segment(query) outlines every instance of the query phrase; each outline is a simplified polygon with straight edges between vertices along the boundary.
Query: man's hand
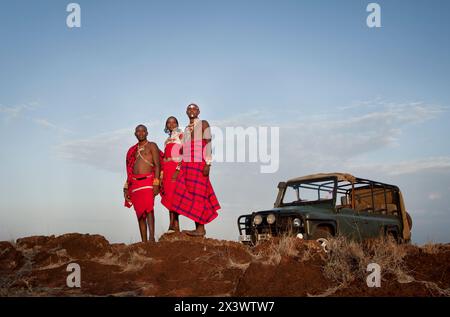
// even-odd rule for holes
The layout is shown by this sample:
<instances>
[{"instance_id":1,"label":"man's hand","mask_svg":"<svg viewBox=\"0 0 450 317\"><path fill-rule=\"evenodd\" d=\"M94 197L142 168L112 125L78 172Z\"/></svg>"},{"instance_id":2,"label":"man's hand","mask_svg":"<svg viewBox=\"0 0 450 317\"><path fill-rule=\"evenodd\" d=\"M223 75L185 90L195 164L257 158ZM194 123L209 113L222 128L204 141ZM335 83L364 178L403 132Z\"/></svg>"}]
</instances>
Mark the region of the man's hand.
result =
<instances>
[{"instance_id":1,"label":"man's hand","mask_svg":"<svg viewBox=\"0 0 450 317\"><path fill-rule=\"evenodd\" d=\"M124 190L124 197L127 202L131 204L131 200L128 190L126 190L128 189Z\"/></svg>"},{"instance_id":2,"label":"man's hand","mask_svg":"<svg viewBox=\"0 0 450 317\"><path fill-rule=\"evenodd\" d=\"M171 180L174 182L175 181L176 181L179 174L179 170L176 170L172 176Z\"/></svg>"},{"instance_id":3,"label":"man's hand","mask_svg":"<svg viewBox=\"0 0 450 317\"><path fill-rule=\"evenodd\" d=\"M208 177L210 172L210 167L209 165L205 165L203 171L203 176Z\"/></svg>"},{"instance_id":4,"label":"man's hand","mask_svg":"<svg viewBox=\"0 0 450 317\"><path fill-rule=\"evenodd\" d=\"M153 185L153 192L154 196L157 196L160 192L160 186L158 185Z\"/></svg>"}]
</instances>

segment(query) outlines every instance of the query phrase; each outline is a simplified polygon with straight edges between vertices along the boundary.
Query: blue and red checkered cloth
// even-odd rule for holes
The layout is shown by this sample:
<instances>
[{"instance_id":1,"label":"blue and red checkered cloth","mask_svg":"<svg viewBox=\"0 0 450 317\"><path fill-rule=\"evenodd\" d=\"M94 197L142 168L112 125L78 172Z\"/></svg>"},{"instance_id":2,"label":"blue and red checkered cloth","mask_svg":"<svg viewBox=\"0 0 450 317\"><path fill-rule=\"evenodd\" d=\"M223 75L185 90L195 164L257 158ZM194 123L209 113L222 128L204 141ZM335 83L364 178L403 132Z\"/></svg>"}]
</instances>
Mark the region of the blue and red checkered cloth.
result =
<instances>
[{"instance_id":1,"label":"blue and red checkered cloth","mask_svg":"<svg viewBox=\"0 0 450 317\"><path fill-rule=\"evenodd\" d=\"M198 154L203 152L206 142L205 140L191 140L190 152L183 149L183 161L181 167L181 171L177 178L175 192L173 197L172 210L191 219L196 222L202 224L206 224L215 219L218 215L217 211L221 208L212 186L209 177L203 176L203 170L206 163L203 159L199 159ZM198 148L202 150L199 153Z\"/></svg>"}]
</instances>

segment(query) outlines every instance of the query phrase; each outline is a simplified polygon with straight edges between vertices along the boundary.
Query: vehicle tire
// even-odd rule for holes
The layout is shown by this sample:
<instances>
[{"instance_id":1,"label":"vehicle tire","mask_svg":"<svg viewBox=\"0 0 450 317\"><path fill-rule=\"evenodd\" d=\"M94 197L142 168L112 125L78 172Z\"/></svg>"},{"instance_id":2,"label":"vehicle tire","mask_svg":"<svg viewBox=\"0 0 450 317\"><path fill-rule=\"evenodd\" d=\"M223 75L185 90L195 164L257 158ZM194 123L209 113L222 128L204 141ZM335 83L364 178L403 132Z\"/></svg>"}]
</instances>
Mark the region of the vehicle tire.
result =
<instances>
[{"instance_id":1,"label":"vehicle tire","mask_svg":"<svg viewBox=\"0 0 450 317\"><path fill-rule=\"evenodd\" d=\"M392 238L397 244L400 243L397 230L388 229L387 231L386 229L386 238Z\"/></svg>"},{"instance_id":2,"label":"vehicle tire","mask_svg":"<svg viewBox=\"0 0 450 317\"><path fill-rule=\"evenodd\" d=\"M313 234L311 235L311 239L316 241L319 242L323 250L327 253L329 252L329 241L332 237L330 230L327 228L317 228Z\"/></svg>"}]
</instances>

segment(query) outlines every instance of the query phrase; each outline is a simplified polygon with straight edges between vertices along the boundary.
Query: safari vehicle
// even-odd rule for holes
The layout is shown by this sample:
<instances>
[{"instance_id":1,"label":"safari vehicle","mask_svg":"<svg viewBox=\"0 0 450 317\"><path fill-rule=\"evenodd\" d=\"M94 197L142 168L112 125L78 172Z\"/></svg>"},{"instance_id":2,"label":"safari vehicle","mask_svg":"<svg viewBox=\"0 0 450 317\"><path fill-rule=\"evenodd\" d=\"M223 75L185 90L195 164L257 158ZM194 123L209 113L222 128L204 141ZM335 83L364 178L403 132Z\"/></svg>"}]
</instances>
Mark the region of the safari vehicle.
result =
<instances>
[{"instance_id":1,"label":"safari vehicle","mask_svg":"<svg viewBox=\"0 0 450 317\"><path fill-rule=\"evenodd\" d=\"M327 246L329 238L336 236L343 236L357 241L382 236L390 236L400 243L410 242L411 237L412 219L406 211L401 191L397 186L355 177L349 174L341 173L311 175L292 179L278 184L278 194L273 209L254 212L251 214L243 215L238 218L239 240L244 243L253 245L262 240L281 235L291 235L302 239L319 241L323 247Z\"/></svg>"}]
</instances>

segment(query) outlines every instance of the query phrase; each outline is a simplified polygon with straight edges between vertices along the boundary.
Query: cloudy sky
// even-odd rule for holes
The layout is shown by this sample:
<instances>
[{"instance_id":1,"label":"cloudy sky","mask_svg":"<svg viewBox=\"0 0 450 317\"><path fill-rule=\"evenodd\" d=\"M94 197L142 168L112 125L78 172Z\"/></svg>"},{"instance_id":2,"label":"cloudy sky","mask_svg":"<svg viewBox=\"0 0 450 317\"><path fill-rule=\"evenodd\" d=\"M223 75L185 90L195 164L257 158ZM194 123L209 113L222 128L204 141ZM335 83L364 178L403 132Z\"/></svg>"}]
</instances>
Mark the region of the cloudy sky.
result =
<instances>
[{"instance_id":1,"label":"cloudy sky","mask_svg":"<svg viewBox=\"0 0 450 317\"><path fill-rule=\"evenodd\" d=\"M276 173L262 175L259 163L215 163L212 169L212 182L222 206L219 218L207 226L208 236L223 239L237 239L236 218L241 214L273 206L278 181L311 173L340 171L400 186L414 222L413 239L417 244L431 241L450 242L450 93L450 26L448 1L378 1L382 10L382 28L370 29L366 24L368 1L353 0L343 1L259 1L255 0L199 1L78 1L81 7L81 28L69 29L66 25L68 1L56 0L31 1L1 0L0 5L0 163L0 240L11 240L22 236L74 232L103 234L112 242L137 242L139 235L134 212L123 207L122 187L125 176L124 157L127 149L135 142L133 131L136 124L143 123L149 127L150 138L162 146L165 136L163 130L166 117L176 115L183 126L188 122L183 110L189 102L197 102L201 108L201 117L218 127L280 127L280 167ZM168 228L168 214L158 202L156 208L157 236ZM192 228L192 222L183 219L183 228Z\"/></svg>"}]
</instances>

